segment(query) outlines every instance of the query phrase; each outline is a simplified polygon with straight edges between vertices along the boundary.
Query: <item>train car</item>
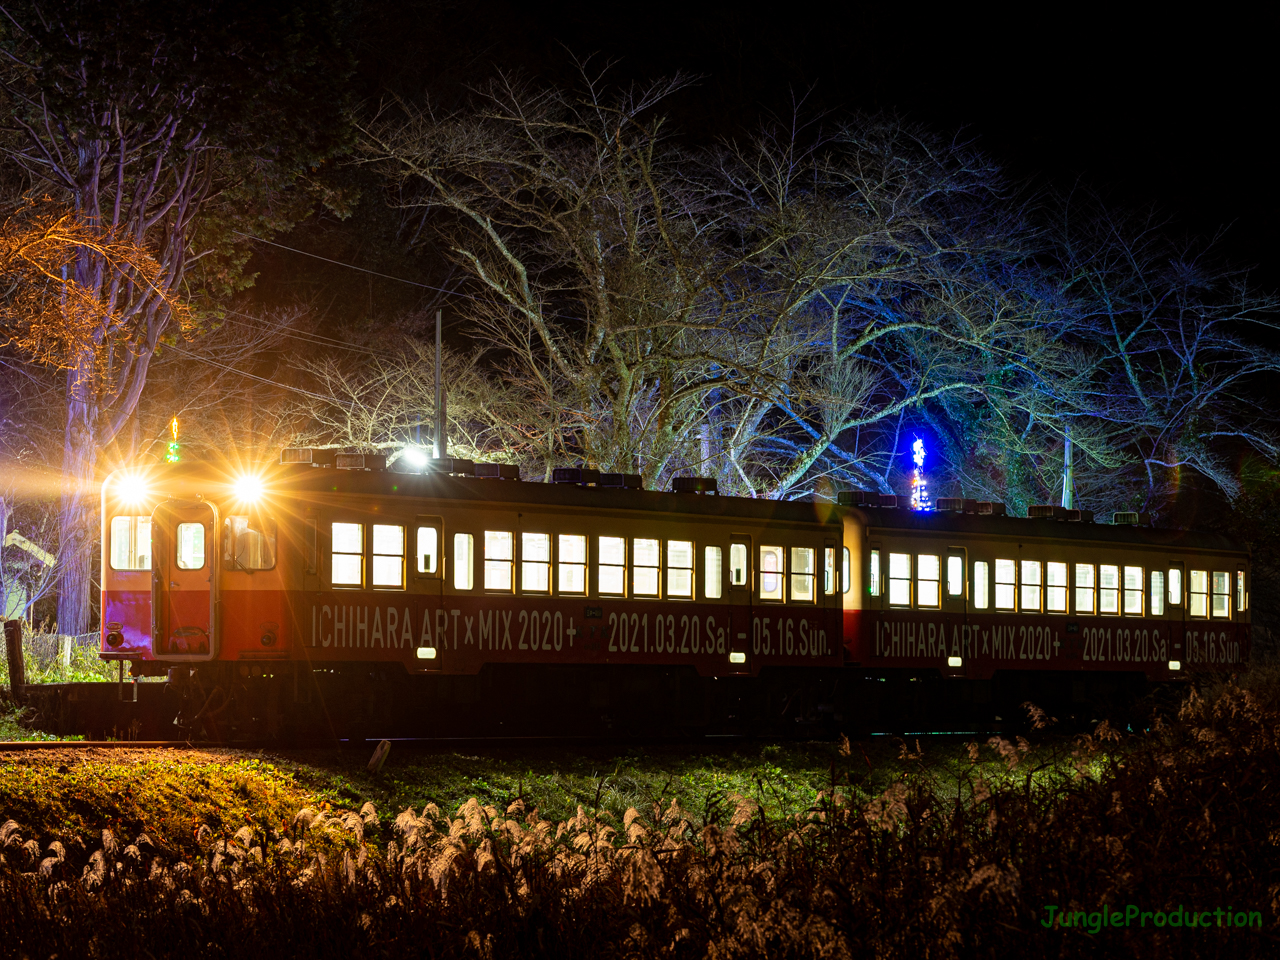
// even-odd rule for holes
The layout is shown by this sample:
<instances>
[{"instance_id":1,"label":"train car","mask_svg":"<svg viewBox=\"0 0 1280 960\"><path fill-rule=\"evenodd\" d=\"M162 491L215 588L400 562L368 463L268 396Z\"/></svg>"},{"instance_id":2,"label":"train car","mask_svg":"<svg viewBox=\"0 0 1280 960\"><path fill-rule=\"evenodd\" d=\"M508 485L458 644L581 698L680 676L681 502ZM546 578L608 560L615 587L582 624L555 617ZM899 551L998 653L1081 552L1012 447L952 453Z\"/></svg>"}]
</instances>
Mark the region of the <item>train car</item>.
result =
<instances>
[{"instance_id":1,"label":"train car","mask_svg":"<svg viewBox=\"0 0 1280 960\"><path fill-rule=\"evenodd\" d=\"M1122 680L1167 680L1197 666L1232 667L1248 653L1248 556L1213 538L1143 527L984 515L973 501L939 501L948 510L918 514L871 495L842 495L841 501L784 502L716 496L713 481L681 477L671 493L639 490L639 477L560 469L553 483L523 482L508 465L432 460L420 474L387 469L381 457L292 448L273 467L250 470L189 462L116 471L103 483L102 657L129 663L131 677L168 676L166 708L186 735L227 738L279 734L448 735L810 729L817 725L918 727L943 702L963 705L978 719L1028 691L1079 701Z\"/></svg>"}]
</instances>

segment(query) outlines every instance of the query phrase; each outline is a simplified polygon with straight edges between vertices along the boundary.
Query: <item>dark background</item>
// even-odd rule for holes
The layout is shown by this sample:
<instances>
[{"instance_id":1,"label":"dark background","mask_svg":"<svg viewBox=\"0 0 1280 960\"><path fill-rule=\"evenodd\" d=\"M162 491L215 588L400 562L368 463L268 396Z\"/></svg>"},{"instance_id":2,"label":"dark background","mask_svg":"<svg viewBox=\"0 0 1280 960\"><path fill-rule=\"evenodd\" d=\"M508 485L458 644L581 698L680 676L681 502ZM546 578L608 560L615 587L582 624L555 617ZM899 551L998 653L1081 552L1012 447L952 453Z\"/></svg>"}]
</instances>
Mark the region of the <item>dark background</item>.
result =
<instances>
[{"instance_id":1,"label":"dark background","mask_svg":"<svg viewBox=\"0 0 1280 960\"><path fill-rule=\"evenodd\" d=\"M1201 7L1195 17L1175 17L1169 8L1134 17L1070 8L999 13L851 3L835 10L816 3L786 2L757 7L726 3L556 4L411 0L405 3L367 2L351 7L349 45L357 60L356 93L368 110L395 97L416 100L426 94L447 108L500 69L540 80L573 82L576 58L591 58L591 68L613 63L607 76L620 84L683 72L700 78L695 88L677 95L666 107L679 134L697 142L741 136L764 114L787 115L794 97L816 112L886 111L976 143L1018 183L1041 189L1088 187L1117 207L1159 209L1172 236L1221 236L1217 250L1267 291L1280 287L1274 228L1280 209L1280 194L1270 151L1274 118L1273 22L1263 13L1218 15ZM417 280L441 281L438 259L420 249L409 255L375 179L350 168L337 174L362 194L353 217L341 222L328 213L300 227L286 242L348 262ZM344 325L434 305L431 292L359 276L279 251L263 251L252 266L260 272L259 296L267 300L302 293L327 310L327 324Z\"/></svg>"}]
</instances>

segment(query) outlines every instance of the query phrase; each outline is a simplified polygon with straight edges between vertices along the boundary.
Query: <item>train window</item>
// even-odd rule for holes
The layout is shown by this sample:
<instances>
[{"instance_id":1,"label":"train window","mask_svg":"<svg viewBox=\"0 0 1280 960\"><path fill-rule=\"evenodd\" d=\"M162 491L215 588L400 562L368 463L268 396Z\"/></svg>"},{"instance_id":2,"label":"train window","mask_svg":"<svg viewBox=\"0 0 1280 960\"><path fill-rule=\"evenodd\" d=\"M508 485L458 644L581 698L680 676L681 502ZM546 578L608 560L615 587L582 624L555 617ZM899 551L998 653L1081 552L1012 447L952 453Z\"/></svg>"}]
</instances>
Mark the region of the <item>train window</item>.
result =
<instances>
[{"instance_id":1,"label":"train window","mask_svg":"<svg viewBox=\"0 0 1280 960\"><path fill-rule=\"evenodd\" d=\"M205 531L203 523L178 523L177 528L177 539L176 562L179 569L198 569L203 568L205 561Z\"/></svg>"},{"instance_id":2,"label":"train window","mask_svg":"<svg viewBox=\"0 0 1280 960\"><path fill-rule=\"evenodd\" d=\"M889 557L889 603L893 606L911 606L911 556L907 554L890 552Z\"/></svg>"},{"instance_id":3,"label":"train window","mask_svg":"<svg viewBox=\"0 0 1280 960\"><path fill-rule=\"evenodd\" d=\"M1099 566L1099 613L1106 615L1117 615L1119 611L1119 566L1103 564Z\"/></svg>"},{"instance_id":4,"label":"train window","mask_svg":"<svg viewBox=\"0 0 1280 960\"><path fill-rule=\"evenodd\" d=\"M1170 605L1178 606L1182 604L1182 582L1183 568L1178 564L1177 566L1171 566L1168 571L1168 601Z\"/></svg>"},{"instance_id":5,"label":"train window","mask_svg":"<svg viewBox=\"0 0 1280 960\"><path fill-rule=\"evenodd\" d=\"M514 538L510 531L486 531L484 537L484 589L488 591L498 591L511 592L513 588Z\"/></svg>"},{"instance_id":6,"label":"train window","mask_svg":"<svg viewBox=\"0 0 1280 960\"><path fill-rule=\"evenodd\" d=\"M1236 574L1236 610L1241 613L1246 609L1247 603L1247 596L1245 586L1245 574L1243 570L1238 570Z\"/></svg>"},{"instance_id":7,"label":"train window","mask_svg":"<svg viewBox=\"0 0 1280 960\"><path fill-rule=\"evenodd\" d=\"M266 517L261 519L244 516L228 516L224 522L223 564L226 569L253 570L266 570L274 567L277 541L275 521Z\"/></svg>"},{"instance_id":8,"label":"train window","mask_svg":"<svg viewBox=\"0 0 1280 960\"><path fill-rule=\"evenodd\" d=\"M1051 561L1046 563L1046 611L1056 613L1066 613L1068 609L1068 592L1067 563Z\"/></svg>"},{"instance_id":9,"label":"train window","mask_svg":"<svg viewBox=\"0 0 1280 960\"><path fill-rule=\"evenodd\" d=\"M363 524L335 522L331 526L332 554L331 561L331 583L335 586L363 586Z\"/></svg>"},{"instance_id":10,"label":"train window","mask_svg":"<svg viewBox=\"0 0 1280 960\"><path fill-rule=\"evenodd\" d=\"M1025 612L1040 612L1042 608L1042 565L1040 561L1025 560L1021 562L1021 586L1020 609Z\"/></svg>"},{"instance_id":11,"label":"train window","mask_svg":"<svg viewBox=\"0 0 1280 960\"><path fill-rule=\"evenodd\" d=\"M469 533L455 533L453 540L454 549L453 568L454 588L458 590L471 590L474 586L474 536Z\"/></svg>"},{"instance_id":12,"label":"train window","mask_svg":"<svg viewBox=\"0 0 1280 960\"><path fill-rule=\"evenodd\" d=\"M636 538L632 540L632 581L633 597L656 597L660 595L660 541L656 539Z\"/></svg>"},{"instance_id":13,"label":"train window","mask_svg":"<svg viewBox=\"0 0 1280 960\"><path fill-rule=\"evenodd\" d=\"M782 546L760 546L760 600L782 601L784 597L785 556Z\"/></svg>"},{"instance_id":14,"label":"train window","mask_svg":"<svg viewBox=\"0 0 1280 960\"><path fill-rule=\"evenodd\" d=\"M940 564L938 555L916 555L916 590L917 606L922 607L936 608L940 606Z\"/></svg>"},{"instance_id":15,"label":"train window","mask_svg":"<svg viewBox=\"0 0 1280 960\"><path fill-rule=\"evenodd\" d=\"M1189 616L1199 618L1206 618L1208 614L1208 572L1201 570L1189 570L1188 586Z\"/></svg>"},{"instance_id":16,"label":"train window","mask_svg":"<svg viewBox=\"0 0 1280 960\"><path fill-rule=\"evenodd\" d=\"M545 594L550 592L551 546L551 534L522 532L521 545L521 590L525 593L536 593Z\"/></svg>"},{"instance_id":17,"label":"train window","mask_svg":"<svg viewBox=\"0 0 1280 960\"><path fill-rule=\"evenodd\" d=\"M1164 615L1165 593L1165 575L1163 571L1152 570L1150 574L1150 614L1155 617Z\"/></svg>"},{"instance_id":18,"label":"train window","mask_svg":"<svg viewBox=\"0 0 1280 960\"><path fill-rule=\"evenodd\" d=\"M583 535L569 535L561 534L558 538L559 553L557 571L557 591L563 595L582 595L587 592L586 577L586 556L587 538Z\"/></svg>"},{"instance_id":19,"label":"train window","mask_svg":"<svg viewBox=\"0 0 1280 960\"><path fill-rule=\"evenodd\" d=\"M1095 613L1095 590L1096 586L1095 573L1095 567L1091 564L1076 563L1075 568L1075 611L1077 615L1091 615Z\"/></svg>"},{"instance_id":20,"label":"train window","mask_svg":"<svg viewBox=\"0 0 1280 960\"><path fill-rule=\"evenodd\" d=\"M790 598L792 602L815 602L815 552L814 548L792 547L790 551Z\"/></svg>"},{"instance_id":21,"label":"train window","mask_svg":"<svg viewBox=\"0 0 1280 960\"><path fill-rule=\"evenodd\" d=\"M1123 571L1124 579L1124 615L1140 616L1143 614L1143 568L1138 566L1125 566Z\"/></svg>"},{"instance_id":22,"label":"train window","mask_svg":"<svg viewBox=\"0 0 1280 960\"><path fill-rule=\"evenodd\" d=\"M841 585L842 592L847 594L851 587L851 554L849 548L842 548L843 554L843 561Z\"/></svg>"},{"instance_id":23,"label":"train window","mask_svg":"<svg viewBox=\"0 0 1280 960\"><path fill-rule=\"evenodd\" d=\"M948 555L947 562L947 595L952 598L962 597L964 593L964 563L962 555Z\"/></svg>"},{"instance_id":24,"label":"train window","mask_svg":"<svg viewBox=\"0 0 1280 960\"><path fill-rule=\"evenodd\" d=\"M976 609L986 609L989 604L989 564L985 561L974 561L974 605Z\"/></svg>"},{"instance_id":25,"label":"train window","mask_svg":"<svg viewBox=\"0 0 1280 960\"><path fill-rule=\"evenodd\" d=\"M433 526L418 526L416 536L417 573L422 574L436 574L438 570L439 548L439 534L437 528Z\"/></svg>"},{"instance_id":26,"label":"train window","mask_svg":"<svg viewBox=\"0 0 1280 960\"><path fill-rule=\"evenodd\" d=\"M117 516L112 518L110 528L110 561L112 569L126 571L150 570L151 566L151 520L149 516Z\"/></svg>"},{"instance_id":27,"label":"train window","mask_svg":"<svg viewBox=\"0 0 1280 960\"><path fill-rule=\"evenodd\" d=\"M694 599L694 545L692 541L668 540L666 544L666 595L671 598Z\"/></svg>"},{"instance_id":28,"label":"train window","mask_svg":"<svg viewBox=\"0 0 1280 960\"><path fill-rule=\"evenodd\" d=\"M598 587L600 595L617 596L625 596L626 566L626 538L600 536L598 540L598 554L599 560Z\"/></svg>"},{"instance_id":29,"label":"train window","mask_svg":"<svg viewBox=\"0 0 1280 960\"><path fill-rule=\"evenodd\" d=\"M996 559L994 572L995 596L995 609L1013 610L1015 606L1016 582L1016 563L1010 559Z\"/></svg>"},{"instance_id":30,"label":"train window","mask_svg":"<svg viewBox=\"0 0 1280 960\"><path fill-rule=\"evenodd\" d=\"M1214 571L1212 577L1212 605L1211 609L1213 618L1228 618L1230 614L1231 597L1230 576L1228 572Z\"/></svg>"},{"instance_id":31,"label":"train window","mask_svg":"<svg viewBox=\"0 0 1280 960\"><path fill-rule=\"evenodd\" d=\"M372 529L372 586L376 588L403 588L405 581L405 534L404 527L397 525L373 524Z\"/></svg>"},{"instance_id":32,"label":"train window","mask_svg":"<svg viewBox=\"0 0 1280 960\"><path fill-rule=\"evenodd\" d=\"M879 597L881 594L881 570L880 551L874 549L870 551L869 576L869 595Z\"/></svg>"},{"instance_id":33,"label":"train window","mask_svg":"<svg viewBox=\"0 0 1280 960\"><path fill-rule=\"evenodd\" d=\"M692 599L694 587L694 544L690 541L668 540L666 557L667 577L667 597Z\"/></svg>"},{"instance_id":34,"label":"train window","mask_svg":"<svg viewBox=\"0 0 1280 960\"><path fill-rule=\"evenodd\" d=\"M722 549L718 546L705 546L704 551L704 598L709 599L720 599L722 595Z\"/></svg>"},{"instance_id":35,"label":"train window","mask_svg":"<svg viewBox=\"0 0 1280 960\"><path fill-rule=\"evenodd\" d=\"M827 546L824 550L824 594L831 595L836 592L835 577L835 549Z\"/></svg>"},{"instance_id":36,"label":"train window","mask_svg":"<svg viewBox=\"0 0 1280 960\"><path fill-rule=\"evenodd\" d=\"M738 587L747 587L748 551L747 545L740 543L732 543L730 549L731 586Z\"/></svg>"}]
</instances>

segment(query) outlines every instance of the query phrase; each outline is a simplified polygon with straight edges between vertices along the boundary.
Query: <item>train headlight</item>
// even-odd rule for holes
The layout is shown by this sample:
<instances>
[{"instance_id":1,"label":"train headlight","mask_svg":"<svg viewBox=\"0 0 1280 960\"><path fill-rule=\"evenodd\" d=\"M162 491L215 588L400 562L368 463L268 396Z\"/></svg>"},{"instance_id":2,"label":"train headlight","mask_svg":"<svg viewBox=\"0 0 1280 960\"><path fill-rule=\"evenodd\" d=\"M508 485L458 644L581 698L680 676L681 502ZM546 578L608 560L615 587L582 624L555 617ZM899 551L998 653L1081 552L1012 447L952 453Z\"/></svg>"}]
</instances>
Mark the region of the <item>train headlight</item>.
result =
<instances>
[{"instance_id":1,"label":"train headlight","mask_svg":"<svg viewBox=\"0 0 1280 960\"><path fill-rule=\"evenodd\" d=\"M950 656L947 661L947 666L951 668L959 668L963 666L963 661L961 657Z\"/></svg>"},{"instance_id":2,"label":"train headlight","mask_svg":"<svg viewBox=\"0 0 1280 960\"><path fill-rule=\"evenodd\" d=\"M233 486L234 495L241 501L247 503L253 503L260 499L263 494L263 484L260 477L250 474L246 474L237 479Z\"/></svg>"},{"instance_id":3,"label":"train headlight","mask_svg":"<svg viewBox=\"0 0 1280 960\"><path fill-rule=\"evenodd\" d=\"M437 649L434 647L418 647L416 653L417 659L435 659L437 655Z\"/></svg>"},{"instance_id":4,"label":"train headlight","mask_svg":"<svg viewBox=\"0 0 1280 960\"><path fill-rule=\"evenodd\" d=\"M746 656L745 652L731 652L729 655L729 662L732 664L744 664L746 660Z\"/></svg>"},{"instance_id":5,"label":"train headlight","mask_svg":"<svg viewBox=\"0 0 1280 960\"><path fill-rule=\"evenodd\" d=\"M1181 665L1180 661L1174 660L1168 661L1168 667L1170 671L1181 671Z\"/></svg>"},{"instance_id":6,"label":"train headlight","mask_svg":"<svg viewBox=\"0 0 1280 960\"><path fill-rule=\"evenodd\" d=\"M404 460L410 465L415 468L422 468L427 464L428 458L425 452L419 448L413 447L409 447L404 450L402 455Z\"/></svg>"},{"instance_id":7,"label":"train headlight","mask_svg":"<svg viewBox=\"0 0 1280 960\"><path fill-rule=\"evenodd\" d=\"M146 500L150 493L148 484L144 477L136 474L124 474L117 479L114 484L116 496L124 503L130 505L137 505Z\"/></svg>"},{"instance_id":8,"label":"train headlight","mask_svg":"<svg viewBox=\"0 0 1280 960\"><path fill-rule=\"evenodd\" d=\"M106 642L109 647L116 648L122 645L124 641L123 633L119 631L112 631L107 633L105 638Z\"/></svg>"}]
</instances>

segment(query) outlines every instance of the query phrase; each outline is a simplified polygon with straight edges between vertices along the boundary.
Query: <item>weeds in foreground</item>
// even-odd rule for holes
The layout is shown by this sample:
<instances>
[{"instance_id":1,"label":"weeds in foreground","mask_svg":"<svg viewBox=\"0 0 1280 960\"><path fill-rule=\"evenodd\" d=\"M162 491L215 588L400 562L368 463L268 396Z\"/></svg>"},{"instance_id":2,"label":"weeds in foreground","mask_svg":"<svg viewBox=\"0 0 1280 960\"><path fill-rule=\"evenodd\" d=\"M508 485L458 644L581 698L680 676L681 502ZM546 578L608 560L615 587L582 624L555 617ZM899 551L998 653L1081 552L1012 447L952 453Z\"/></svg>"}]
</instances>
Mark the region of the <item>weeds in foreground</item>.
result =
<instances>
[{"instance_id":1,"label":"weeds in foreground","mask_svg":"<svg viewBox=\"0 0 1280 960\"><path fill-rule=\"evenodd\" d=\"M1280 885L1279 717L1236 688L1210 702L1191 696L1178 717L1113 753L1103 749L1118 736L1106 727L1062 745L1058 758L1037 760L1025 741L995 740L972 748L973 766L954 783L908 773L869 802L850 800L849 777L833 765L830 785L807 812L789 817L770 816L754 799L726 793L695 812L665 801L615 817L582 806L568 819L549 821L519 797L504 810L469 800L450 817L431 805L382 822L370 803L357 814L302 810L278 832L247 826L229 837L200 834L200 856L170 859L144 835L127 845L104 831L99 849L77 856L58 840L29 838L13 821L0 828L0 943L18 943L28 956L265 956L591 957L733 957L1048 955L1249 956L1273 953ZM1087 913L1131 905L1148 910L1236 908L1259 912L1263 929L1044 927L1047 906ZM992 777L981 755L992 749L1003 760L1004 776ZM336 829L350 838L344 851L323 838Z\"/></svg>"}]
</instances>

